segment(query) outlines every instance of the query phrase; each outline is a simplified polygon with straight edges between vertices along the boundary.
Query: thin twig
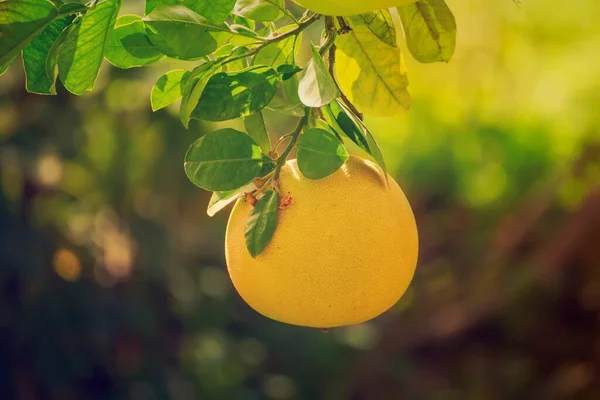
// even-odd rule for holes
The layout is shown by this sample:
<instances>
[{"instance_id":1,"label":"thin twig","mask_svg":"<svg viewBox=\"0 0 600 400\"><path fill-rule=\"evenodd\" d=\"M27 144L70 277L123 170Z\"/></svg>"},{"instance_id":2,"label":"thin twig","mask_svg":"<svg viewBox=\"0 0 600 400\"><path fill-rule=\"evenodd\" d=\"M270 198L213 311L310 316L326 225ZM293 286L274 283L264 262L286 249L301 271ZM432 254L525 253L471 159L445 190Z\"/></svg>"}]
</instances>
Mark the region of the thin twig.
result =
<instances>
[{"instance_id":1,"label":"thin twig","mask_svg":"<svg viewBox=\"0 0 600 400\"><path fill-rule=\"evenodd\" d=\"M356 117L363 121L363 115L346 96L339 85L339 84L335 75L335 60L336 60L335 56L336 48L335 44L330 47L329 52L329 71L335 82L338 88L339 93L341 98L344 103Z\"/></svg>"},{"instance_id":2,"label":"thin twig","mask_svg":"<svg viewBox=\"0 0 600 400\"><path fill-rule=\"evenodd\" d=\"M295 146L301 133L307 122L310 112L310 108L305 107L305 115L301 118L293 132L290 133L291 139L287 146L277 160L274 174L272 182L275 189L280 193L279 182L279 178L281 170L294 146Z\"/></svg>"}]
</instances>

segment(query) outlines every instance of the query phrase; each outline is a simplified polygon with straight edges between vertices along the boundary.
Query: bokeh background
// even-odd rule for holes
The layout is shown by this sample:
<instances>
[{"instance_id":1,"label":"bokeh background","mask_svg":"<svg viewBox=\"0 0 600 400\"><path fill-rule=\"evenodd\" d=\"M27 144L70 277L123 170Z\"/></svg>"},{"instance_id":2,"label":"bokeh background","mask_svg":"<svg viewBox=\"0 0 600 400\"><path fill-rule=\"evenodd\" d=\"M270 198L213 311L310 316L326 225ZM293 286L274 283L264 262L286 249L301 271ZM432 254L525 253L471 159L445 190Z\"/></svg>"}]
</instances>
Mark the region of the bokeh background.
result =
<instances>
[{"instance_id":1,"label":"bokeh background","mask_svg":"<svg viewBox=\"0 0 600 400\"><path fill-rule=\"evenodd\" d=\"M366 120L382 147L391 170L412 202L421 234L420 261L413 284L401 301L389 312L371 322L321 333L317 330L284 325L259 316L238 297L228 279L222 250L228 211L210 219L205 212L209 195L186 181L181 159L190 143L211 127L195 122L187 132L178 121L175 107L152 114L149 103L150 87L163 72L181 65L167 62L152 68L123 71L104 65L95 92L79 98L61 91L58 97L45 97L25 94L22 68L14 65L0 80L0 399L129 399L133 400L200 399L600 399L600 30L598 1L524 0L520 6L509 0L448 0L460 28L455 56L449 64L421 65L407 57L414 99L412 111L396 119ZM274 135L290 130L293 120L269 115ZM127 0L123 11L141 11L141 2Z\"/></svg>"}]
</instances>

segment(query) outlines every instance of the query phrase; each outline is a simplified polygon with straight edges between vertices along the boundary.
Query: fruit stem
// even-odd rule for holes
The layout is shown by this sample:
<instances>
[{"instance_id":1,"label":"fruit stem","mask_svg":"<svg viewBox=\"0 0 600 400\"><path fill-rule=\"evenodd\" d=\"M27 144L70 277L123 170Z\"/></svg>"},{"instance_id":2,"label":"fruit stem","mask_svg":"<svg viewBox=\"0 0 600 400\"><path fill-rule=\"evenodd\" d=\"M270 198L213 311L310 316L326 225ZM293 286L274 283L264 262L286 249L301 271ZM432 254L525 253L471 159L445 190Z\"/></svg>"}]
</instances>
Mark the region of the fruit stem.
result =
<instances>
[{"instance_id":1,"label":"fruit stem","mask_svg":"<svg viewBox=\"0 0 600 400\"><path fill-rule=\"evenodd\" d=\"M305 107L305 112L304 116L300 119L294 131L289 134L291 138L287 146L282 153L277 159L277 161L272 181L274 189L278 191L281 195L281 191L279 187L279 178L281 170L294 146L295 146L303 129L308 121L311 109L309 107Z\"/></svg>"}]
</instances>

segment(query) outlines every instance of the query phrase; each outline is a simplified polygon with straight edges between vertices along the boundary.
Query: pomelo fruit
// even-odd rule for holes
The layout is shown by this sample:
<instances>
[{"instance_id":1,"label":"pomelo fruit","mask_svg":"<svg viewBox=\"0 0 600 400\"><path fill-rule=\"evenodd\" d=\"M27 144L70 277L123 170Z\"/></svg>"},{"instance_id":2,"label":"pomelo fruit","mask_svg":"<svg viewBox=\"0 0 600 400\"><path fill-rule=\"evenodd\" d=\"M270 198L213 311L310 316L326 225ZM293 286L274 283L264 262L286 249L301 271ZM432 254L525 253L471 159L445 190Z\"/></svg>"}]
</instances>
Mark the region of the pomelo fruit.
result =
<instances>
[{"instance_id":1,"label":"pomelo fruit","mask_svg":"<svg viewBox=\"0 0 600 400\"><path fill-rule=\"evenodd\" d=\"M320 180L310 180L302 176L295 160L289 160L280 172L281 191L293 197L293 205L279 211L278 223L271 242L256 258L252 258L245 244L244 231L252 206L243 199L238 200L230 216L226 236L226 259L230 276L235 287L243 299L255 310L267 317L290 324L322 328L327 328L360 323L376 317L394 305L406 290L414 274L418 253L418 236L414 217L406 197L396 182L389 176L389 187L380 168L371 161L352 157L338 171Z\"/></svg>"}]
</instances>

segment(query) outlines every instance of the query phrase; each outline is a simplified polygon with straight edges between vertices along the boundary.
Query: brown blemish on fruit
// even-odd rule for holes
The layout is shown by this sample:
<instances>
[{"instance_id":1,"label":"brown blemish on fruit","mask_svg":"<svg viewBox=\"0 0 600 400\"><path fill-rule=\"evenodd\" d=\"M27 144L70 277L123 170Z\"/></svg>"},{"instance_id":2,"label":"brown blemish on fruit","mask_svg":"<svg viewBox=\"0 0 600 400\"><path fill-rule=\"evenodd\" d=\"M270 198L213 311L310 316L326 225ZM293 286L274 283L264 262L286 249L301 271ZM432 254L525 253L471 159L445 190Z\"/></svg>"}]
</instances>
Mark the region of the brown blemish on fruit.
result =
<instances>
[{"instance_id":1,"label":"brown blemish on fruit","mask_svg":"<svg viewBox=\"0 0 600 400\"><path fill-rule=\"evenodd\" d=\"M289 195L285 195L280 199L279 208L280 209L282 210L287 208L294 204L294 199Z\"/></svg>"}]
</instances>

